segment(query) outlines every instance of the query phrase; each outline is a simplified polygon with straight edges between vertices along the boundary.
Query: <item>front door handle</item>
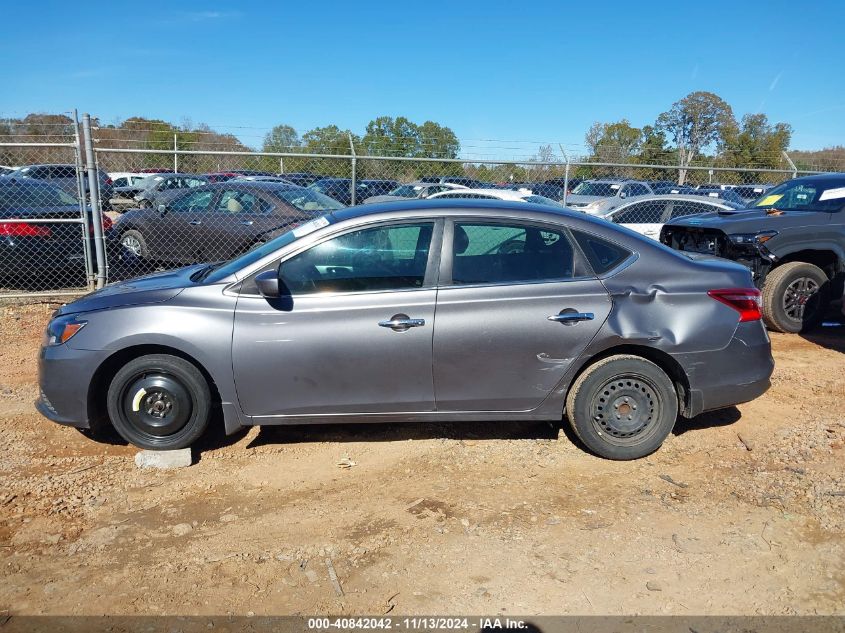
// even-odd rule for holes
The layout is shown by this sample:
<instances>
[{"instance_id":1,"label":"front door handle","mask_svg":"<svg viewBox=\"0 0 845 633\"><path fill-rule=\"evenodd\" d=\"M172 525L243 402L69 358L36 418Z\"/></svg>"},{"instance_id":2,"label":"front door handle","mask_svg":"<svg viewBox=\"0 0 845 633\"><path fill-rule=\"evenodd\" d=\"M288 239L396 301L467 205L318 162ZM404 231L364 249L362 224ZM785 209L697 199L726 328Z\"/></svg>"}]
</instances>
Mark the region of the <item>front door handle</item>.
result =
<instances>
[{"instance_id":1,"label":"front door handle","mask_svg":"<svg viewBox=\"0 0 845 633\"><path fill-rule=\"evenodd\" d=\"M199 220L193 220L195 221L190 221L189 224L192 225L196 226L197 225L201 225L203 221Z\"/></svg>"},{"instance_id":2,"label":"front door handle","mask_svg":"<svg viewBox=\"0 0 845 633\"><path fill-rule=\"evenodd\" d=\"M254 222L252 221L241 221L240 224L246 226L252 226Z\"/></svg>"},{"instance_id":3,"label":"front door handle","mask_svg":"<svg viewBox=\"0 0 845 633\"><path fill-rule=\"evenodd\" d=\"M378 322L379 327L391 328L395 331L405 331L413 327L421 327L425 325L425 319L419 319L411 318L404 314L397 314L389 319Z\"/></svg>"},{"instance_id":4,"label":"front door handle","mask_svg":"<svg viewBox=\"0 0 845 633\"><path fill-rule=\"evenodd\" d=\"M595 318L594 313L590 312L562 311L561 313L547 317L548 321L560 322L567 324L572 324L583 321L592 320Z\"/></svg>"}]
</instances>

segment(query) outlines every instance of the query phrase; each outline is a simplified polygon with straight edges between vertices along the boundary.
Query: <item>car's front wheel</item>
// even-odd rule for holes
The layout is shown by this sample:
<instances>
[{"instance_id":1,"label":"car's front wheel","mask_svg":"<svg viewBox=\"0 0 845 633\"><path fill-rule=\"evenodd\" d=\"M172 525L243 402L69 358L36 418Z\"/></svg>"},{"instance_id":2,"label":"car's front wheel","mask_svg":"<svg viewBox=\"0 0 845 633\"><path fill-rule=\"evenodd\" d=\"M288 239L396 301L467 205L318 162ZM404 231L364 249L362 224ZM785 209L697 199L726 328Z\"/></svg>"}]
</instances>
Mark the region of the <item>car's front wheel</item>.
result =
<instances>
[{"instance_id":1,"label":"car's front wheel","mask_svg":"<svg viewBox=\"0 0 845 633\"><path fill-rule=\"evenodd\" d=\"M124 232L121 236L120 243L125 252L135 257L146 260L149 256L149 251L143 234L136 230L131 229Z\"/></svg>"},{"instance_id":2,"label":"car's front wheel","mask_svg":"<svg viewBox=\"0 0 845 633\"><path fill-rule=\"evenodd\" d=\"M574 383L567 396L566 413L573 430L586 447L599 456L615 460L629 460L643 457L657 450L672 430L678 415L678 398L674 384L664 371L655 364L641 357L630 355L614 355L598 361L584 370Z\"/></svg>"},{"instance_id":3,"label":"car's front wheel","mask_svg":"<svg viewBox=\"0 0 845 633\"><path fill-rule=\"evenodd\" d=\"M141 448L159 450L169 450L189 447L203 434L208 425L212 402L210 388L205 378L198 368L185 359L165 354L153 354L137 358L129 362L116 373L107 391L107 411L115 430L128 442Z\"/></svg>"},{"instance_id":4,"label":"car's front wheel","mask_svg":"<svg viewBox=\"0 0 845 633\"><path fill-rule=\"evenodd\" d=\"M790 262L772 269L766 277L762 290L762 314L768 328L777 332L798 333L816 324L823 316L829 302L829 285L827 275L817 266L803 262Z\"/></svg>"}]
</instances>

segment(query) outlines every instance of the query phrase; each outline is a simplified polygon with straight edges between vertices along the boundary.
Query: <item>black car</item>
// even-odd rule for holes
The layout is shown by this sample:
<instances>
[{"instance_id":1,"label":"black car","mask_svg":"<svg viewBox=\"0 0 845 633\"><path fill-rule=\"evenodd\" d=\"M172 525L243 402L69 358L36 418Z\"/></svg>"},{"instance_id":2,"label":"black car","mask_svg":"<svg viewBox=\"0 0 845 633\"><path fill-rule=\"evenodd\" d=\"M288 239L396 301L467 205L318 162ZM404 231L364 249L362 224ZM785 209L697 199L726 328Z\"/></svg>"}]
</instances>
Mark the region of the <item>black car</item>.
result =
<instances>
[{"instance_id":1,"label":"black car","mask_svg":"<svg viewBox=\"0 0 845 633\"><path fill-rule=\"evenodd\" d=\"M545 182L541 183L537 182L519 182L500 185L496 188L518 191L525 191L548 198L555 201L562 201L564 197L564 188L555 184Z\"/></svg>"},{"instance_id":2,"label":"black car","mask_svg":"<svg viewBox=\"0 0 845 633\"><path fill-rule=\"evenodd\" d=\"M567 189L567 193L572 193L572 190L584 180L583 178L552 178L544 181L544 184Z\"/></svg>"},{"instance_id":3,"label":"black car","mask_svg":"<svg viewBox=\"0 0 845 633\"><path fill-rule=\"evenodd\" d=\"M28 178L45 181L60 188L75 198L79 195L79 188L76 165L71 164L37 164L20 167L10 175L20 178ZM110 201L114 194L112 180L106 172L98 170L99 196L104 209L110 209ZM84 172L82 180L86 199L90 200L87 172Z\"/></svg>"},{"instance_id":4,"label":"black car","mask_svg":"<svg viewBox=\"0 0 845 633\"><path fill-rule=\"evenodd\" d=\"M794 179L770 189L749 208L705 214L668 223L662 228L660 241L674 249L735 260L751 268L756 285L762 290L762 313L769 328L781 332L799 332L816 324L824 315L831 297L841 297L843 274L845 270L845 174L824 174Z\"/></svg>"},{"instance_id":5,"label":"black car","mask_svg":"<svg viewBox=\"0 0 845 633\"><path fill-rule=\"evenodd\" d=\"M85 260L80 206L78 200L59 187L37 180L21 179L15 176L0 176L0 277L3 283L25 282L40 289L85 286ZM112 223L108 216L102 216L103 229L108 232Z\"/></svg>"},{"instance_id":6,"label":"black car","mask_svg":"<svg viewBox=\"0 0 845 633\"><path fill-rule=\"evenodd\" d=\"M427 176L419 179L420 182L429 183L447 183L456 184L475 189L486 187L485 183L475 179L459 176Z\"/></svg>"},{"instance_id":7,"label":"black car","mask_svg":"<svg viewBox=\"0 0 845 633\"><path fill-rule=\"evenodd\" d=\"M322 177L316 174L309 172L286 172L277 174L276 175L288 181L300 186L306 187L321 179Z\"/></svg>"},{"instance_id":8,"label":"black car","mask_svg":"<svg viewBox=\"0 0 845 633\"><path fill-rule=\"evenodd\" d=\"M333 198L346 206L352 205L352 180L347 178L323 178L311 184L308 188ZM392 180L384 180L366 179L357 181L355 188L355 203L362 203L365 199L375 196L387 194L399 185L398 181Z\"/></svg>"}]
</instances>

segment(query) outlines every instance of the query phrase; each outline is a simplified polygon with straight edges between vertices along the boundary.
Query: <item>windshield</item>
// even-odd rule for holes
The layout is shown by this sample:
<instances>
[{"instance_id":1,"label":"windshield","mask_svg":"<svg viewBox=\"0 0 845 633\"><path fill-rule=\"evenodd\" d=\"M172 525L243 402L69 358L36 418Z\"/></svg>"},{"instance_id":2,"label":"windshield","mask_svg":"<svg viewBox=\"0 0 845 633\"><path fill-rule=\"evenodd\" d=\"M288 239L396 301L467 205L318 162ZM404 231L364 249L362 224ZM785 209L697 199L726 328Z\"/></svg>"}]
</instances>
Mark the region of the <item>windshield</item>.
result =
<instances>
[{"instance_id":1,"label":"windshield","mask_svg":"<svg viewBox=\"0 0 845 633\"><path fill-rule=\"evenodd\" d=\"M750 205L754 207L787 211L800 211L833 212L841 210L845 204L845 179L821 178L817 179L803 179L788 181L771 189Z\"/></svg>"},{"instance_id":2,"label":"windshield","mask_svg":"<svg viewBox=\"0 0 845 633\"><path fill-rule=\"evenodd\" d=\"M136 186L144 190L154 187L159 181L163 180L163 177L159 175L151 175L153 176L148 176L142 179L136 183Z\"/></svg>"},{"instance_id":3,"label":"windshield","mask_svg":"<svg viewBox=\"0 0 845 633\"><path fill-rule=\"evenodd\" d=\"M613 183L583 181L572 192L573 195L580 195L600 197L613 197L617 195L621 185Z\"/></svg>"},{"instance_id":4,"label":"windshield","mask_svg":"<svg viewBox=\"0 0 845 633\"><path fill-rule=\"evenodd\" d=\"M289 190L275 192L276 195L292 206L303 211L318 213L324 213L345 208L343 204L317 191L303 188L298 188Z\"/></svg>"},{"instance_id":5,"label":"windshield","mask_svg":"<svg viewBox=\"0 0 845 633\"><path fill-rule=\"evenodd\" d=\"M0 186L0 209L5 211L18 210L23 206L34 207L49 207L74 206L78 204L75 198L58 187L46 184L24 183L17 183Z\"/></svg>"},{"instance_id":6,"label":"windshield","mask_svg":"<svg viewBox=\"0 0 845 633\"><path fill-rule=\"evenodd\" d=\"M526 202L541 204L557 207L564 207L564 205L558 202L544 196L536 195L531 195L524 198Z\"/></svg>"},{"instance_id":7,"label":"windshield","mask_svg":"<svg viewBox=\"0 0 845 633\"><path fill-rule=\"evenodd\" d=\"M306 223L298 222L293 223L287 227L289 230L275 238L227 262L211 265L206 275L196 280L211 283L215 283L222 280L244 268L249 266L278 250L307 235L331 223L331 215L326 215L315 218Z\"/></svg>"},{"instance_id":8,"label":"windshield","mask_svg":"<svg viewBox=\"0 0 845 633\"><path fill-rule=\"evenodd\" d=\"M390 191L389 195L393 196L402 197L407 197L409 198L417 196L422 187L418 186L410 185L402 185Z\"/></svg>"}]
</instances>

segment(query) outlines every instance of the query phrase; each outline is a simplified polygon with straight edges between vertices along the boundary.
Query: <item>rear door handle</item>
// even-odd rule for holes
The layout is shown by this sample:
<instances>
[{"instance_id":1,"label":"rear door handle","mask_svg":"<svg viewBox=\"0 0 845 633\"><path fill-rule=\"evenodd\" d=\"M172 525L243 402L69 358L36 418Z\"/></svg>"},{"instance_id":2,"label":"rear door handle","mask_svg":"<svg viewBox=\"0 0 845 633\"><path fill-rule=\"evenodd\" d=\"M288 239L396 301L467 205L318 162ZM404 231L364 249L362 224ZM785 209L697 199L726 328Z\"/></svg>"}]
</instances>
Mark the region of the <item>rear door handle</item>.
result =
<instances>
[{"instance_id":1,"label":"rear door handle","mask_svg":"<svg viewBox=\"0 0 845 633\"><path fill-rule=\"evenodd\" d=\"M379 327L391 328L395 331L405 331L413 327L421 327L425 325L425 319L419 319L411 318L403 314L398 314L391 317L391 319L378 322Z\"/></svg>"},{"instance_id":2,"label":"rear door handle","mask_svg":"<svg viewBox=\"0 0 845 633\"><path fill-rule=\"evenodd\" d=\"M189 224L192 225L196 226L197 225L201 225L203 221L199 220L193 220L195 221L190 221Z\"/></svg>"},{"instance_id":3,"label":"rear door handle","mask_svg":"<svg viewBox=\"0 0 845 633\"><path fill-rule=\"evenodd\" d=\"M561 313L547 317L548 321L561 322L567 324L577 323L582 321L593 320L595 317L594 313L590 312L562 312Z\"/></svg>"},{"instance_id":4,"label":"rear door handle","mask_svg":"<svg viewBox=\"0 0 845 633\"><path fill-rule=\"evenodd\" d=\"M241 221L240 224L246 226L252 226L254 222L252 221Z\"/></svg>"}]
</instances>

